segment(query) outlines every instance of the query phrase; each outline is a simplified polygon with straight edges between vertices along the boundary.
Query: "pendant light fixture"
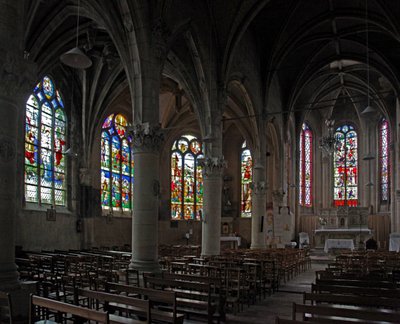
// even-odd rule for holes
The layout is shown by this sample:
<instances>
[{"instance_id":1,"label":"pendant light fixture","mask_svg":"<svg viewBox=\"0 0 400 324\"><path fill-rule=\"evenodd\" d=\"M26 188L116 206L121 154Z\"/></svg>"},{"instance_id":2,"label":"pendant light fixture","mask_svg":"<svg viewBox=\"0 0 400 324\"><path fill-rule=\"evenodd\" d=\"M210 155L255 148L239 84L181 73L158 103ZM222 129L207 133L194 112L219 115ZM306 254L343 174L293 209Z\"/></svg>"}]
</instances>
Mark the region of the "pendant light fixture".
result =
<instances>
[{"instance_id":1,"label":"pendant light fixture","mask_svg":"<svg viewBox=\"0 0 400 324\"><path fill-rule=\"evenodd\" d=\"M78 0L78 12L77 16L76 39L76 46L70 50L60 56L60 59L62 63L73 68L78 69L84 69L89 68L92 64L92 62L90 58L78 47L79 33L79 29L80 7L80 0Z\"/></svg>"},{"instance_id":2,"label":"pendant light fixture","mask_svg":"<svg viewBox=\"0 0 400 324\"><path fill-rule=\"evenodd\" d=\"M366 55L367 75L367 105L365 109L360 113L363 115L368 115L375 112L374 108L370 106L370 84L369 63L369 41L368 20L368 0L364 0L366 1L365 9L366 8L365 18L366 38Z\"/></svg>"}]
</instances>

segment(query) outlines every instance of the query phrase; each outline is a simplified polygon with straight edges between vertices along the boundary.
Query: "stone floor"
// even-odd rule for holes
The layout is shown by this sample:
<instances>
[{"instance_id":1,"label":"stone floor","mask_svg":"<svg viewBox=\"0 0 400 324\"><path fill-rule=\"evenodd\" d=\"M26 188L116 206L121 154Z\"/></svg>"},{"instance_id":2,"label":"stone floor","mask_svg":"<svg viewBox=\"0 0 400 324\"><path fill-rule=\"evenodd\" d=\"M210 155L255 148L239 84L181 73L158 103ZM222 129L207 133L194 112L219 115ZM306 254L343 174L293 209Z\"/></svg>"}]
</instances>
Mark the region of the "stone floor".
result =
<instances>
[{"instance_id":1,"label":"stone floor","mask_svg":"<svg viewBox=\"0 0 400 324\"><path fill-rule=\"evenodd\" d=\"M302 292L306 291L310 293L311 285L315 280L315 271L325 269L328 265L325 263L314 263L313 261L311 269L299 275L281 286L278 292L251 306L246 308L235 316L232 314L228 314L226 323L233 324L243 324L247 323L256 324L271 324L275 323L275 317L279 316L283 318L291 318L292 304L293 302L302 303ZM185 320L184 324L200 323L200 322L192 320Z\"/></svg>"}]
</instances>

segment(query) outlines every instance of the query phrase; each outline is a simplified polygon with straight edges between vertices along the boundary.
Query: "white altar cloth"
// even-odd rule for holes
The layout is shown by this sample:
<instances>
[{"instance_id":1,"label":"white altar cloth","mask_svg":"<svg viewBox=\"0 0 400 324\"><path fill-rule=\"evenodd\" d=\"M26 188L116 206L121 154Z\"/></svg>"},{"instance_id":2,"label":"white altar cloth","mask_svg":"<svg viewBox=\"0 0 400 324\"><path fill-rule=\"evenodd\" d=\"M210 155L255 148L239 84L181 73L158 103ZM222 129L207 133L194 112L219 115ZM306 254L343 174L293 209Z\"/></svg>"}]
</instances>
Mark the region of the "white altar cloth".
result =
<instances>
[{"instance_id":1,"label":"white altar cloth","mask_svg":"<svg viewBox=\"0 0 400 324\"><path fill-rule=\"evenodd\" d=\"M354 250L354 243L352 239L327 239L325 242L324 252L328 253L329 249L336 248L345 249L349 249Z\"/></svg>"},{"instance_id":2,"label":"white altar cloth","mask_svg":"<svg viewBox=\"0 0 400 324\"><path fill-rule=\"evenodd\" d=\"M238 244L235 244L235 248L237 249L241 244L241 238L236 236L221 236L220 239L221 243L223 241L230 241L234 243L236 242Z\"/></svg>"}]
</instances>

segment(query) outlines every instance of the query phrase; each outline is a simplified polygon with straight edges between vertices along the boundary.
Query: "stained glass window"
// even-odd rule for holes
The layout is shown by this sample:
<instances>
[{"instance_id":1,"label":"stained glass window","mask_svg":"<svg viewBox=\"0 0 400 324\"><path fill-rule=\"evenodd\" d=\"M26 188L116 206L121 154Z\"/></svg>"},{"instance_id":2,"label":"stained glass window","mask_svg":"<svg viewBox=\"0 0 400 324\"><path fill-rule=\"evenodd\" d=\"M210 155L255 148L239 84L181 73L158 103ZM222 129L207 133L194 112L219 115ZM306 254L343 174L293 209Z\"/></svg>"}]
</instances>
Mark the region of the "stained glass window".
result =
<instances>
[{"instance_id":1,"label":"stained glass window","mask_svg":"<svg viewBox=\"0 0 400 324\"><path fill-rule=\"evenodd\" d=\"M195 137L190 135L184 135L173 143L171 151L171 219L177 220L184 219L188 220L191 219L201 220L203 209L203 181L202 168L199 164L199 159L204 157L203 155L201 142Z\"/></svg>"},{"instance_id":2,"label":"stained glass window","mask_svg":"<svg viewBox=\"0 0 400 324\"><path fill-rule=\"evenodd\" d=\"M335 134L336 142L336 146L334 154L334 206L357 206L358 200L358 166L357 143L357 134L353 126L349 125L344 125L337 128Z\"/></svg>"},{"instance_id":3,"label":"stained glass window","mask_svg":"<svg viewBox=\"0 0 400 324\"><path fill-rule=\"evenodd\" d=\"M65 159L66 131L66 119L64 109L64 104L61 96L53 81L50 77L46 76L36 85L26 104L25 133L25 157L24 180L25 201L29 203L50 204L48 205L62 206L66 206L66 168Z\"/></svg>"},{"instance_id":4,"label":"stained glass window","mask_svg":"<svg viewBox=\"0 0 400 324\"><path fill-rule=\"evenodd\" d=\"M251 153L247 146L246 141L242 144L241 163L241 217L251 217L252 207L252 191L251 187L253 174L253 163Z\"/></svg>"},{"instance_id":5,"label":"stained glass window","mask_svg":"<svg viewBox=\"0 0 400 324\"><path fill-rule=\"evenodd\" d=\"M384 118L380 121L379 130L379 157L380 179L380 193L381 201L387 202L389 199L389 190L390 178L389 173L390 169L389 150L390 134L388 121Z\"/></svg>"},{"instance_id":6,"label":"stained glass window","mask_svg":"<svg viewBox=\"0 0 400 324\"><path fill-rule=\"evenodd\" d=\"M299 201L300 205L308 207L312 206L312 147L313 140L312 131L307 123L303 123L302 128L300 135L299 150L300 154L299 161Z\"/></svg>"},{"instance_id":7,"label":"stained glass window","mask_svg":"<svg viewBox=\"0 0 400 324\"><path fill-rule=\"evenodd\" d=\"M130 145L130 139L126 133L126 128L128 124L126 118L120 114L111 114L105 120L102 125L101 142L101 202L102 208L106 210L110 209L124 211L129 211L132 207L132 202L134 163L132 156Z\"/></svg>"}]
</instances>

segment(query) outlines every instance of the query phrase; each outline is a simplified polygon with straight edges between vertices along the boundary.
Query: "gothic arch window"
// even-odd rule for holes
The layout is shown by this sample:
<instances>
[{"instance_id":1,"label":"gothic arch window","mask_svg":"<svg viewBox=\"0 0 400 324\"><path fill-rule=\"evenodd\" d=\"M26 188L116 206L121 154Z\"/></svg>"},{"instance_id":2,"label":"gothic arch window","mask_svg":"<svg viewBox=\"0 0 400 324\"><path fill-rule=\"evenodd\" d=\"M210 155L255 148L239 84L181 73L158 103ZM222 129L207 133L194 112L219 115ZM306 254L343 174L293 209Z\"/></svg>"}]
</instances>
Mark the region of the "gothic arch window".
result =
<instances>
[{"instance_id":1,"label":"gothic arch window","mask_svg":"<svg viewBox=\"0 0 400 324\"><path fill-rule=\"evenodd\" d=\"M107 210L128 211L132 209L132 201L134 164L130 144L131 140L126 133L126 128L128 125L126 118L120 114L111 114L103 121L101 136L101 205L103 210Z\"/></svg>"},{"instance_id":2,"label":"gothic arch window","mask_svg":"<svg viewBox=\"0 0 400 324\"><path fill-rule=\"evenodd\" d=\"M390 176L390 167L389 150L390 136L389 123L384 117L379 124L379 166L380 188L380 198L382 202L386 202L389 200Z\"/></svg>"},{"instance_id":3,"label":"gothic arch window","mask_svg":"<svg viewBox=\"0 0 400 324\"><path fill-rule=\"evenodd\" d=\"M24 181L25 201L28 203L46 204L54 206L66 206L66 171L65 156L66 134L67 129L66 124L66 119L62 97L53 80L49 76L44 76L42 80L37 84L26 103L25 134L25 156Z\"/></svg>"},{"instance_id":4,"label":"gothic arch window","mask_svg":"<svg viewBox=\"0 0 400 324\"><path fill-rule=\"evenodd\" d=\"M357 142L357 134L353 126L345 124L337 128L335 133L336 143L334 154L334 206L357 206L358 200L358 165Z\"/></svg>"},{"instance_id":5,"label":"gothic arch window","mask_svg":"<svg viewBox=\"0 0 400 324\"><path fill-rule=\"evenodd\" d=\"M241 158L241 217L251 217L252 209L252 190L251 186L253 177L253 162L251 153L245 140L242 145Z\"/></svg>"},{"instance_id":6,"label":"gothic arch window","mask_svg":"<svg viewBox=\"0 0 400 324\"><path fill-rule=\"evenodd\" d=\"M301 206L310 207L312 206L312 181L313 175L312 170L313 160L312 162L313 146L313 136L312 131L307 123L303 123L302 128L300 135L299 148L300 155L299 160L299 202Z\"/></svg>"},{"instance_id":7,"label":"gothic arch window","mask_svg":"<svg viewBox=\"0 0 400 324\"><path fill-rule=\"evenodd\" d=\"M183 219L188 220L192 219L201 220L203 211L203 181L202 168L199 163L199 159L204 157L203 155L201 142L195 137L191 135L183 135L173 143L171 150L171 219L175 220L179 220Z\"/></svg>"}]
</instances>

